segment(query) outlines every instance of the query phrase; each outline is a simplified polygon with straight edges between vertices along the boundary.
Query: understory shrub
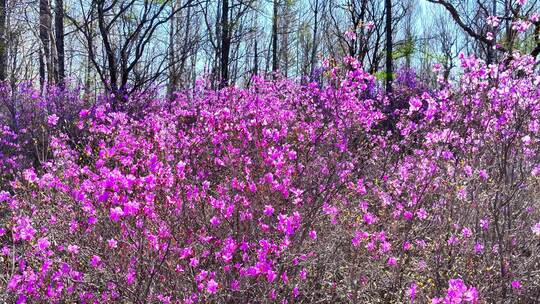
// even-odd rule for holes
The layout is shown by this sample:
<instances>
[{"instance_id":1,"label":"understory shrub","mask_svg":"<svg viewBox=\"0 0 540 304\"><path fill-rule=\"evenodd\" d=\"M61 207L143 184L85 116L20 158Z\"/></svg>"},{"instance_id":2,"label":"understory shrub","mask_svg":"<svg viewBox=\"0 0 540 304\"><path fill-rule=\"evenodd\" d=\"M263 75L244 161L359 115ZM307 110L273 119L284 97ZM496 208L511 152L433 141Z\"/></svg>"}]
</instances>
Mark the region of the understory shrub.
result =
<instances>
[{"instance_id":1,"label":"understory shrub","mask_svg":"<svg viewBox=\"0 0 540 304\"><path fill-rule=\"evenodd\" d=\"M7 105L15 97L19 108L30 107L33 117L16 117L24 132L13 129L13 116L2 115L0 210L0 288L6 292L0 300L24 302L237 303L465 303L532 303L540 300L540 214L538 201L540 166L540 76L535 72L533 58L516 54L508 66L487 66L476 58L461 56L462 73L458 81L445 83L441 75L436 89L407 89L404 81L392 98L374 92L375 78L360 69L355 59L345 58L347 68L326 65L321 82L302 85L288 79L270 80L255 78L249 88L228 87L218 91L205 88L203 80L190 91L178 92L174 100L151 98L137 114L111 111L106 97L91 105L76 90L39 95L30 88L2 95ZM387 128L388 106L397 99L406 102L392 113L393 128ZM65 107L43 105L57 97Z\"/></svg>"}]
</instances>

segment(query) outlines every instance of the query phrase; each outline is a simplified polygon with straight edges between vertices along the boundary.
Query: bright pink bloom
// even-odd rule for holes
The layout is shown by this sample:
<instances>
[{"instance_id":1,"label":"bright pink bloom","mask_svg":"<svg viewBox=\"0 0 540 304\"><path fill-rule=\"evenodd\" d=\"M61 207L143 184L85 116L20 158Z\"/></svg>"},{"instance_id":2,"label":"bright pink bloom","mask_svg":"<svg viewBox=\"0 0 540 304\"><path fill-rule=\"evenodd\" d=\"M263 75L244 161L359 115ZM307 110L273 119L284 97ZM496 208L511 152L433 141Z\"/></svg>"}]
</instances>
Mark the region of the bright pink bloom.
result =
<instances>
[{"instance_id":1,"label":"bright pink bloom","mask_svg":"<svg viewBox=\"0 0 540 304\"><path fill-rule=\"evenodd\" d=\"M207 284L207 292L211 294L213 294L217 292L218 288L218 284L214 279L210 279Z\"/></svg>"}]
</instances>

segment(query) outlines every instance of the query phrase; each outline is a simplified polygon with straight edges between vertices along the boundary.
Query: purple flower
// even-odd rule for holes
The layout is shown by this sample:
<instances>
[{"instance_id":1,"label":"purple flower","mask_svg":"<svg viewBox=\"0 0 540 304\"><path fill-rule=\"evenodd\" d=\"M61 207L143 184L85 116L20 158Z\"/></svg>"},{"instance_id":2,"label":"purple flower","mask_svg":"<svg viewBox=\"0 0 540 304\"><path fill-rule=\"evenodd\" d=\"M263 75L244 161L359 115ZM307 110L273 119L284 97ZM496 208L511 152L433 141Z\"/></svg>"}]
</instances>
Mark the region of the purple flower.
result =
<instances>
[{"instance_id":1,"label":"purple flower","mask_svg":"<svg viewBox=\"0 0 540 304\"><path fill-rule=\"evenodd\" d=\"M79 250L79 246L75 245L68 245L67 250L70 253L74 254L78 254Z\"/></svg>"},{"instance_id":2,"label":"purple flower","mask_svg":"<svg viewBox=\"0 0 540 304\"><path fill-rule=\"evenodd\" d=\"M110 208L110 212L109 216L112 221L114 222L118 222L123 215L125 214L121 207L115 207L114 208Z\"/></svg>"},{"instance_id":3,"label":"purple flower","mask_svg":"<svg viewBox=\"0 0 540 304\"><path fill-rule=\"evenodd\" d=\"M540 222L536 223L532 228L531 227L533 234L535 234L535 235L540 237Z\"/></svg>"},{"instance_id":4,"label":"purple flower","mask_svg":"<svg viewBox=\"0 0 540 304\"><path fill-rule=\"evenodd\" d=\"M217 292L218 288L218 284L214 279L210 279L207 284L207 292L211 294L213 294Z\"/></svg>"},{"instance_id":5,"label":"purple flower","mask_svg":"<svg viewBox=\"0 0 540 304\"><path fill-rule=\"evenodd\" d=\"M52 126L53 126L57 125L57 123L59 119L59 118L56 114L52 114L47 117L47 123Z\"/></svg>"},{"instance_id":6,"label":"purple flower","mask_svg":"<svg viewBox=\"0 0 540 304\"><path fill-rule=\"evenodd\" d=\"M91 263L92 267L96 268L97 267L98 267L101 261L101 258L99 256L95 255L93 255L91 259Z\"/></svg>"},{"instance_id":7,"label":"purple flower","mask_svg":"<svg viewBox=\"0 0 540 304\"><path fill-rule=\"evenodd\" d=\"M266 216L270 216L273 215L274 211L274 210L273 206L269 205L265 205L264 209L264 213Z\"/></svg>"},{"instance_id":8,"label":"purple flower","mask_svg":"<svg viewBox=\"0 0 540 304\"><path fill-rule=\"evenodd\" d=\"M113 249L116 248L117 248L117 241L114 239L110 239L107 241L109 248Z\"/></svg>"},{"instance_id":9,"label":"purple flower","mask_svg":"<svg viewBox=\"0 0 540 304\"><path fill-rule=\"evenodd\" d=\"M417 285L414 281L413 283L411 283L407 292L407 296L408 295L411 302L411 303L415 303L414 302L416 295L417 289Z\"/></svg>"},{"instance_id":10,"label":"purple flower","mask_svg":"<svg viewBox=\"0 0 540 304\"><path fill-rule=\"evenodd\" d=\"M38 247L42 252L50 246L50 243L46 237L45 237L38 239L37 243Z\"/></svg>"}]
</instances>

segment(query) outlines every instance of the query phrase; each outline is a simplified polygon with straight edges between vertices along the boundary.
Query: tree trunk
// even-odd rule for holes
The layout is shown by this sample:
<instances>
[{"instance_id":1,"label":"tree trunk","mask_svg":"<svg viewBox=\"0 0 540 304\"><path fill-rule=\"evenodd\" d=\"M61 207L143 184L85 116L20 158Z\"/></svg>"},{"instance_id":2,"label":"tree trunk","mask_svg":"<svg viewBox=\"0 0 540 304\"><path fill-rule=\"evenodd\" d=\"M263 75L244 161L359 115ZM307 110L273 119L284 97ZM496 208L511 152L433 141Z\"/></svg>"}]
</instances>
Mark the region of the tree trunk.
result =
<instances>
[{"instance_id":1,"label":"tree trunk","mask_svg":"<svg viewBox=\"0 0 540 304\"><path fill-rule=\"evenodd\" d=\"M39 0L39 20L40 24L39 29L39 34L40 40L42 44L42 50L40 64L40 83L44 84L45 82L52 83L52 68L50 36L51 26L51 17L49 4L49 0Z\"/></svg>"},{"instance_id":2,"label":"tree trunk","mask_svg":"<svg viewBox=\"0 0 540 304\"><path fill-rule=\"evenodd\" d=\"M221 28L221 54L220 67L221 71L220 88L227 86L229 81L229 56L231 44L231 37L229 19L229 0L223 0L222 5Z\"/></svg>"},{"instance_id":3,"label":"tree trunk","mask_svg":"<svg viewBox=\"0 0 540 304\"><path fill-rule=\"evenodd\" d=\"M272 72L275 73L279 70L278 49L278 9L279 5L278 0L274 0L273 7L272 33Z\"/></svg>"},{"instance_id":4,"label":"tree trunk","mask_svg":"<svg viewBox=\"0 0 540 304\"><path fill-rule=\"evenodd\" d=\"M386 69L385 73L386 83L386 93L392 93L393 71L393 61L392 57L393 53L392 30L392 0L385 0L386 22L385 26L386 36Z\"/></svg>"},{"instance_id":5,"label":"tree trunk","mask_svg":"<svg viewBox=\"0 0 540 304\"><path fill-rule=\"evenodd\" d=\"M176 54L175 23L177 22L176 17L172 17L170 21L169 38L169 76L168 91L167 95L172 101L174 92L176 92L177 88L178 78L175 52ZM176 8L176 0L173 5L173 10L177 9Z\"/></svg>"},{"instance_id":6,"label":"tree trunk","mask_svg":"<svg viewBox=\"0 0 540 304\"><path fill-rule=\"evenodd\" d=\"M7 54L7 36L6 15L6 11L7 5L6 4L7 0L0 0L0 82L6 81L7 77L7 67L8 63Z\"/></svg>"},{"instance_id":7,"label":"tree trunk","mask_svg":"<svg viewBox=\"0 0 540 304\"><path fill-rule=\"evenodd\" d=\"M56 0L55 15L55 32L57 59L57 79L60 86L64 86L65 70L65 61L64 38L64 26L63 22L64 14L63 4L63 0Z\"/></svg>"},{"instance_id":8,"label":"tree trunk","mask_svg":"<svg viewBox=\"0 0 540 304\"><path fill-rule=\"evenodd\" d=\"M283 5L282 12L281 28L282 38L281 36L280 54L279 56L280 58L282 73L284 77L288 77L288 73L290 64L289 55L289 36L291 24L291 5L292 5L290 1L285 1L287 2Z\"/></svg>"},{"instance_id":9,"label":"tree trunk","mask_svg":"<svg viewBox=\"0 0 540 304\"><path fill-rule=\"evenodd\" d=\"M316 55L318 47L317 43L318 29L318 24L319 4L319 0L315 0L314 19L313 39L313 43L311 55L310 60L310 77L313 76L314 72Z\"/></svg>"},{"instance_id":10,"label":"tree trunk","mask_svg":"<svg viewBox=\"0 0 540 304\"><path fill-rule=\"evenodd\" d=\"M493 39L487 46L487 57L486 61L488 65L494 62L495 52L494 47L496 43L496 28L492 26L489 27L489 28L493 35ZM496 17L496 13L497 9L496 6L497 2L496 0L493 0L492 7L492 15Z\"/></svg>"},{"instance_id":11,"label":"tree trunk","mask_svg":"<svg viewBox=\"0 0 540 304\"><path fill-rule=\"evenodd\" d=\"M254 75L258 75L259 71L258 70L258 60L259 62L258 55L258 50L257 39L255 39L254 44L254 64L253 73Z\"/></svg>"},{"instance_id":12,"label":"tree trunk","mask_svg":"<svg viewBox=\"0 0 540 304\"><path fill-rule=\"evenodd\" d=\"M190 32L192 25L192 19L191 6L189 6L186 13L177 18L177 29L184 28L184 32L182 36L177 34L177 45L182 45L181 50L178 67L177 74L178 81L183 84L183 88L189 86L191 74L187 73L186 75L186 68L188 56L193 50L192 42L194 43L191 36Z\"/></svg>"}]
</instances>

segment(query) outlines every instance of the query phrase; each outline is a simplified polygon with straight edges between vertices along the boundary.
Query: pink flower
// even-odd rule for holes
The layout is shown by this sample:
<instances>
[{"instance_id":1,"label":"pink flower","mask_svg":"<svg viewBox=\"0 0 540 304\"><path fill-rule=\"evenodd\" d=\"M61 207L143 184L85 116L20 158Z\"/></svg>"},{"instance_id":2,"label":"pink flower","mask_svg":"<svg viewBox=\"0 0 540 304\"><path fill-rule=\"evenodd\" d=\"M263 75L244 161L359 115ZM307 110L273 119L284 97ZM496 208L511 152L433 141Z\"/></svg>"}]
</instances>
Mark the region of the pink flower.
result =
<instances>
[{"instance_id":1,"label":"pink flower","mask_svg":"<svg viewBox=\"0 0 540 304\"><path fill-rule=\"evenodd\" d=\"M484 246L480 243L476 243L474 249L475 247L475 252L478 253L482 253L484 249Z\"/></svg>"},{"instance_id":2,"label":"pink flower","mask_svg":"<svg viewBox=\"0 0 540 304\"><path fill-rule=\"evenodd\" d=\"M190 265L192 267L197 267L199 264L199 259L196 257L192 257L190 260L189 266Z\"/></svg>"},{"instance_id":3,"label":"pink flower","mask_svg":"<svg viewBox=\"0 0 540 304\"><path fill-rule=\"evenodd\" d=\"M117 241L114 239L110 239L107 241L109 248L113 249L111 248L117 248Z\"/></svg>"},{"instance_id":4,"label":"pink flower","mask_svg":"<svg viewBox=\"0 0 540 304\"><path fill-rule=\"evenodd\" d=\"M139 209L139 203L132 201L130 201L125 204L123 209L124 215L136 215Z\"/></svg>"},{"instance_id":5,"label":"pink flower","mask_svg":"<svg viewBox=\"0 0 540 304\"><path fill-rule=\"evenodd\" d=\"M422 100L416 97L414 97L409 100L409 110L410 112L419 110L420 109L421 109L423 105Z\"/></svg>"},{"instance_id":6,"label":"pink flower","mask_svg":"<svg viewBox=\"0 0 540 304\"><path fill-rule=\"evenodd\" d=\"M38 239L37 244L38 244L38 248L42 251L49 247L50 245L50 243L46 237L45 237Z\"/></svg>"},{"instance_id":7,"label":"pink flower","mask_svg":"<svg viewBox=\"0 0 540 304\"><path fill-rule=\"evenodd\" d=\"M316 240L317 238L317 232L314 230L313 230L309 232L309 235L312 240Z\"/></svg>"},{"instance_id":8,"label":"pink flower","mask_svg":"<svg viewBox=\"0 0 540 304\"><path fill-rule=\"evenodd\" d=\"M221 222L219 218L220 217L214 216L213 216L210 221L210 223L214 226L218 226Z\"/></svg>"},{"instance_id":9,"label":"pink flower","mask_svg":"<svg viewBox=\"0 0 540 304\"><path fill-rule=\"evenodd\" d=\"M512 29L519 32L519 33L523 33L527 31L531 25L531 23L527 20L518 20L512 22Z\"/></svg>"},{"instance_id":10,"label":"pink flower","mask_svg":"<svg viewBox=\"0 0 540 304\"><path fill-rule=\"evenodd\" d=\"M416 213L418 218L422 220L426 219L428 215L425 209L423 208L421 208L416 211Z\"/></svg>"},{"instance_id":11,"label":"pink flower","mask_svg":"<svg viewBox=\"0 0 540 304\"><path fill-rule=\"evenodd\" d=\"M91 263L92 267L97 268L101 261L101 258L99 256L95 255L93 255L91 259Z\"/></svg>"},{"instance_id":12,"label":"pink flower","mask_svg":"<svg viewBox=\"0 0 540 304\"><path fill-rule=\"evenodd\" d=\"M110 208L110 212L109 216L112 221L114 222L118 222L123 215L125 214L121 207L116 207L114 208Z\"/></svg>"},{"instance_id":13,"label":"pink flower","mask_svg":"<svg viewBox=\"0 0 540 304\"><path fill-rule=\"evenodd\" d=\"M59 119L60 118L56 115L54 114L47 116L47 123L52 126L58 125L57 124L57 123Z\"/></svg>"},{"instance_id":14,"label":"pink flower","mask_svg":"<svg viewBox=\"0 0 540 304\"><path fill-rule=\"evenodd\" d=\"M403 249L403 250L407 251L412 249L412 245L410 241L405 241L402 247Z\"/></svg>"},{"instance_id":15,"label":"pink flower","mask_svg":"<svg viewBox=\"0 0 540 304\"><path fill-rule=\"evenodd\" d=\"M375 23L373 22L368 22L364 24L364 28L365 27L369 30L373 29L375 27Z\"/></svg>"},{"instance_id":16,"label":"pink flower","mask_svg":"<svg viewBox=\"0 0 540 304\"><path fill-rule=\"evenodd\" d=\"M347 40L352 41L356 40L357 36L356 38L356 33L353 31L350 30L346 31L344 35Z\"/></svg>"},{"instance_id":17,"label":"pink flower","mask_svg":"<svg viewBox=\"0 0 540 304\"><path fill-rule=\"evenodd\" d=\"M517 290L521 289L521 285L520 281L516 280L512 281L511 284L512 288Z\"/></svg>"},{"instance_id":18,"label":"pink flower","mask_svg":"<svg viewBox=\"0 0 540 304\"><path fill-rule=\"evenodd\" d=\"M540 222L536 223L532 228L532 231L535 235L540 237Z\"/></svg>"},{"instance_id":19,"label":"pink flower","mask_svg":"<svg viewBox=\"0 0 540 304\"><path fill-rule=\"evenodd\" d=\"M479 173L479 176L485 180L489 179L488 178L488 176L487 171L482 169L483 170L479 170L478 175Z\"/></svg>"},{"instance_id":20,"label":"pink flower","mask_svg":"<svg viewBox=\"0 0 540 304\"><path fill-rule=\"evenodd\" d=\"M127 285L132 285L135 279L136 275L135 271L133 269L129 269L127 274L126 275L126 282L129 284Z\"/></svg>"},{"instance_id":21,"label":"pink flower","mask_svg":"<svg viewBox=\"0 0 540 304\"><path fill-rule=\"evenodd\" d=\"M490 222L488 218L484 218L480 220L480 226L483 230L487 230L489 228L489 224Z\"/></svg>"},{"instance_id":22,"label":"pink flower","mask_svg":"<svg viewBox=\"0 0 540 304\"><path fill-rule=\"evenodd\" d=\"M478 298L478 293L475 287L470 287L468 290L463 293L463 300L465 300L465 302L476 302Z\"/></svg>"},{"instance_id":23,"label":"pink flower","mask_svg":"<svg viewBox=\"0 0 540 304\"><path fill-rule=\"evenodd\" d=\"M270 216L273 215L274 211L274 210L273 206L269 205L265 205L264 209L264 213L266 216Z\"/></svg>"},{"instance_id":24,"label":"pink flower","mask_svg":"<svg viewBox=\"0 0 540 304\"><path fill-rule=\"evenodd\" d=\"M500 21L500 19L496 16L489 16L487 19L487 24L491 26L496 27L499 25Z\"/></svg>"},{"instance_id":25,"label":"pink flower","mask_svg":"<svg viewBox=\"0 0 540 304\"><path fill-rule=\"evenodd\" d=\"M414 281L413 283L411 283L407 292L407 294L409 297L411 302L414 303L415 297L416 297L417 285Z\"/></svg>"},{"instance_id":26,"label":"pink flower","mask_svg":"<svg viewBox=\"0 0 540 304\"><path fill-rule=\"evenodd\" d=\"M281 279L283 283L287 283L288 282L288 278L287 271L284 271L281 276Z\"/></svg>"},{"instance_id":27,"label":"pink flower","mask_svg":"<svg viewBox=\"0 0 540 304\"><path fill-rule=\"evenodd\" d=\"M90 111L86 109L82 109L79 113L79 118L84 118L89 115Z\"/></svg>"},{"instance_id":28,"label":"pink flower","mask_svg":"<svg viewBox=\"0 0 540 304\"><path fill-rule=\"evenodd\" d=\"M211 294L213 294L217 292L218 288L218 284L214 279L210 279L207 284L207 292Z\"/></svg>"},{"instance_id":29,"label":"pink flower","mask_svg":"<svg viewBox=\"0 0 540 304\"><path fill-rule=\"evenodd\" d=\"M413 217L413 213L410 211L406 211L403 213L403 217L407 220L411 220Z\"/></svg>"},{"instance_id":30,"label":"pink flower","mask_svg":"<svg viewBox=\"0 0 540 304\"><path fill-rule=\"evenodd\" d=\"M271 270L270 269L267 273L267 278L268 282L273 282L276 277L277 276L275 272Z\"/></svg>"},{"instance_id":31,"label":"pink flower","mask_svg":"<svg viewBox=\"0 0 540 304\"><path fill-rule=\"evenodd\" d=\"M294 298L298 297L299 293L299 290L297 286L296 285L293 289L293 294Z\"/></svg>"},{"instance_id":32,"label":"pink flower","mask_svg":"<svg viewBox=\"0 0 540 304\"><path fill-rule=\"evenodd\" d=\"M453 158L454 156L454 154L450 151L447 150L443 152L442 155L444 159L449 160Z\"/></svg>"},{"instance_id":33,"label":"pink flower","mask_svg":"<svg viewBox=\"0 0 540 304\"><path fill-rule=\"evenodd\" d=\"M291 149L288 153L288 158L291 160L295 160L297 156L297 155L296 151L292 150Z\"/></svg>"},{"instance_id":34,"label":"pink flower","mask_svg":"<svg viewBox=\"0 0 540 304\"><path fill-rule=\"evenodd\" d=\"M16 224L13 229L14 239L17 240L21 240L30 241L34 236L36 232L32 225L30 218L29 218L25 216L24 217L20 217L16 219Z\"/></svg>"},{"instance_id":35,"label":"pink flower","mask_svg":"<svg viewBox=\"0 0 540 304\"><path fill-rule=\"evenodd\" d=\"M77 254L79 251L79 246L75 245L68 245L67 250L69 252L73 254Z\"/></svg>"},{"instance_id":36,"label":"pink flower","mask_svg":"<svg viewBox=\"0 0 540 304\"><path fill-rule=\"evenodd\" d=\"M208 275L208 271L204 270L202 270L195 276L195 280L198 282L202 282L201 281L205 280Z\"/></svg>"},{"instance_id":37,"label":"pink flower","mask_svg":"<svg viewBox=\"0 0 540 304\"><path fill-rule=\"evenodd\" d=\"M447 243L448 245L452 245L457 244L458 240L456 236L454 235L453 235L448 239Z\"/></svg>"},{"instance_id":38,"label":"pink flower","mask_svg":"<svg viewBox=\"0 0 540 304\"><path fill-rule=\"evenodd\" d=\"M387 264L390 266L396 266L397 264L397 259L395 257L392 257L388 258Z\"/></svg>"},{"instance_id":39,"label":"pink flower","mask_svg":"<svg viewBox=\"0 0 540 304\"><path fill-rule=\"evenodd\" d=\"M307 273L305 269L306 268L302 268L300 272L299 271L299 276L301 280L305 280L307 275Z\"/></svg>"},{"instance_id":40,"label":"pink flower","mask_svg":"<svg viewBox=\"0 0 540 304\"><path fill-rule=\"evenodd\" d=\"M385 241L386 242L382 242L380 246L381 247L381 251L383 252L387 252L391 250L391 245L390 243Z\"/></svg>"},{"instance_id":41,"label":"pink flower","mask_svg":"<svg viewBox=\"0 0 540 304\"><path fill-rule=\"evenodd\" d=\"M365 224L371 225L377 222L377 217L371 213L368 212L363 215L363 220L367 223Z\"/></svg>"},{"instance_id":42,"label":"pink flower","mask_svg":"<svg viewBox=\"0 0 540 304\"><path fill-rule=\"evenodd\" d=\"M465 226L462 230L462 235L463 237L468 238L472 236L472 232L470 228L466 227Z\"/></svg>"}]
</instances>

